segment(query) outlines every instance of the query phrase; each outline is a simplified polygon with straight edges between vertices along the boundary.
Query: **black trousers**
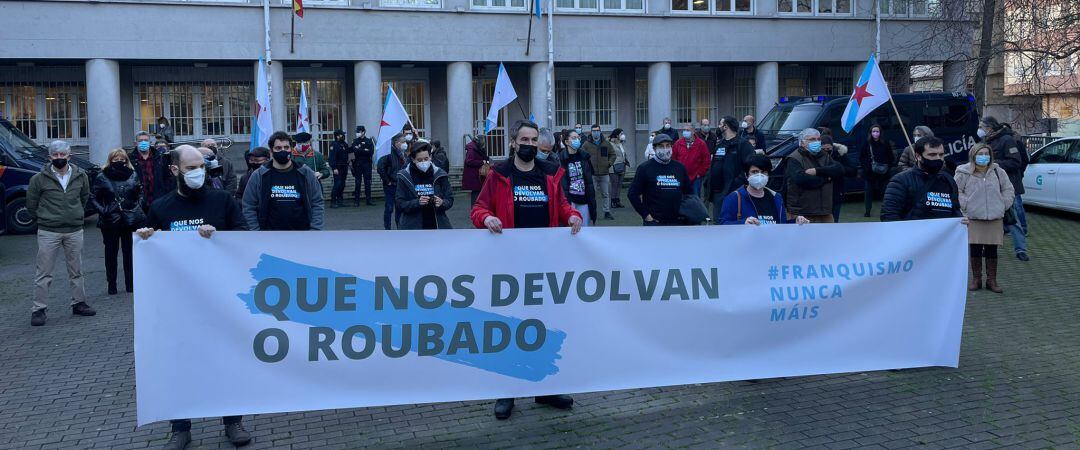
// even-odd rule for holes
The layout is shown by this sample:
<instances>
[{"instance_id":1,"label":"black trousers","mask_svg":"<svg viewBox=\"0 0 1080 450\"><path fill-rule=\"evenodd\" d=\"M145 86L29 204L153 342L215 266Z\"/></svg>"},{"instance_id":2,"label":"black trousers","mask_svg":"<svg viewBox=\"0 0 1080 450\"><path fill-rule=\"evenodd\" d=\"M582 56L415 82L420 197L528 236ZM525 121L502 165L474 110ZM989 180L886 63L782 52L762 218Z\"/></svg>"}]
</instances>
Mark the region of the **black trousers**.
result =
<instances>
[{"instance_id":1,"label":"black trousers","mask_svg":"<svg viewBox=\"0 0 1080 450\"><path fill-rule=\"evenodd\" d=\"M372 163L358 163L352 165L352 170L355 182L353 197L357 202L360 198L360 189L362 183L363 185L366 201L371 201Z\"/></svg>"},{"instance_id":2,"label":"black trousers","mask_svg":"<svg viewBox=\"0 0 1080 450\"><path fill-rule=\"evenodd\" d=\"M190 431L191 425L191 419L178 419L176 420L170 420L173 433ZM224 416L222 420L223 425L227 425L239 423L242 421L242 416Z\"/></svg>"},{"instance_id":3,"label":"black trousers","mask_svg":"<svg viewBox=\"0 0 1080 450\"><path fill-rule=\"evenodd\" d=\"M108 284L111 288L116 286L118 265L117 264L117 256L122 247L123 255L123 262L125 281L125 285L128 291L132 290L133 284L132 253L132 236L133 230L123 229L108 229L101 229L104 244L106 275Z\"/></svg>"},{"instance_id":4,"label":"black trousers","mask_svg":"<svg viewBox=\"0 0 1080 450\"><path fill-rule=\"evenodd\" d=\"M336 201L343 200L346 180L348 176L348 166L334 167L338 174L333 175L333 182L331 194L331 200Z\"/></svg>"}]
</instances>

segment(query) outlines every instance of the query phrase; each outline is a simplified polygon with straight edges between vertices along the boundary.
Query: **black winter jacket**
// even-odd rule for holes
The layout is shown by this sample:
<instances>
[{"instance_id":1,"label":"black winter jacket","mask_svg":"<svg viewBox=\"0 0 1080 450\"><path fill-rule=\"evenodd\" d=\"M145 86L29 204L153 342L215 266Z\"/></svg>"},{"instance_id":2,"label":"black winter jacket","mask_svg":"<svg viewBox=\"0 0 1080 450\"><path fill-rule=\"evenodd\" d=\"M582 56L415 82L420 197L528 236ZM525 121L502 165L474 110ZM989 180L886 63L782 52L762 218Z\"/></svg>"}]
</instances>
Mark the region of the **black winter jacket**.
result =
<instances>
[{"instance_id":1,"label":"black winter jacket","mask_svg":"<svg viewBox=\"0 0 1080 450\"><path fill-rule=\"evenodd\" d=\"M1007 128L1002 128L986 138L985 143L991 147L994 155L994 161L1002 168L1006 171L1013 186L1016 195L1022 195L1025 193L1023 183L1023 178L1025 167L1025 158L1016 142L1013 131Z\"/></svg>"},{"instance_id":2,"label":"black winter jacket","mask_svg":"<svg viewBox=\"0 0 1080 450\"><path fill-rule=\"evenodd\" d=\"M107 168L96 176L92 183L90 201L95 210L99 212L98 227L102 229L119 230L134 230L142 226L145 221L145 215L143 211L143 193L138 174L133 171L126 173L127 177L123 177L125 173L116 171L111 168Z\"/></svg>"},{"instance_id":3,"label":"black winter jacket","mask_svg":"<svg viewBox=\"0 0 1080 450\"><path fill-rule=\"evenodd\" d=\"M433 202L428 206L421 206L414 185L413 179L408 166L396 173L398 188L395 192L395 202L402 214L398 228L404 230L418 230L423 229L423 213L422 208L428 207L435 208L435 218L438 229L453 229L452 225L446 213L453 206L454 198L448 174L438 167L433 167L433 186L435 195L444 200L441 207L435 207Z\"/></svg>"},{"instance_id":4,"label":"black winter jacket","mask_svg":"<svg viewBox=\"0 0 1080 450\"><path fill-rule=\"evenodd\" d=\"M884 199L881 209L881 222L962 217L959 201L958 187L954 179L943 171L935 175L931 175L916 166L898 174L891 179L884 194Z\"/></svg>"}]
</instances>

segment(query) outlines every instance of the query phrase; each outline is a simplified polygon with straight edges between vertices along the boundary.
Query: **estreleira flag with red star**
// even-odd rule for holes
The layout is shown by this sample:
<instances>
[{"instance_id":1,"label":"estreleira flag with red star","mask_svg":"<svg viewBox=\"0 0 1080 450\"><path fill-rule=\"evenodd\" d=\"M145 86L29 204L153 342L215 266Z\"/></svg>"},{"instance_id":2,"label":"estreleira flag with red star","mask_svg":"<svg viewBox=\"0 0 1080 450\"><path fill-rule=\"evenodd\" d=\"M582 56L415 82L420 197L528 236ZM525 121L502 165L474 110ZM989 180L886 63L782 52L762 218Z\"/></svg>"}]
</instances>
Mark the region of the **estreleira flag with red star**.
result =
<instances>
[{"instance_id":1,"label":"estreleira flag with red star","mask_svg":"<svg viewBox=\"0 0 1080 450\"><path fill-rule=\"evenodd\" d=\"M377 162L379 158L390 153L391 141L393 137L401 132L406 124L411 124L411 121L406 110L396 95L393 87L388 87L387 95L383 109L383 117L380 124L380 128L377 139L375 159Z\"/></svg>"},{"instance_id":2,"label":"estreleira flag with red star","mask_svg":"<svg viewBox=\"0 0 1080 450\"><path fill-rule=\"evenodd\" d=\"M303 0L293 0L293 10L297 17L303 18L304 14Z\"/></svg>"},{"instance_id":3,"label":"estreleira flag with red star","mask_svg":"<svg viewBox=\"0 0 1080 450\"><path fill-rule=\"evenodd\" d=\"M875 56L871 55L866 67L858 81L842 116L842 127L845 132L851 132L855 125L874 110L890 100L891 95L878 64Z\"/></svg>"}]
</instances>

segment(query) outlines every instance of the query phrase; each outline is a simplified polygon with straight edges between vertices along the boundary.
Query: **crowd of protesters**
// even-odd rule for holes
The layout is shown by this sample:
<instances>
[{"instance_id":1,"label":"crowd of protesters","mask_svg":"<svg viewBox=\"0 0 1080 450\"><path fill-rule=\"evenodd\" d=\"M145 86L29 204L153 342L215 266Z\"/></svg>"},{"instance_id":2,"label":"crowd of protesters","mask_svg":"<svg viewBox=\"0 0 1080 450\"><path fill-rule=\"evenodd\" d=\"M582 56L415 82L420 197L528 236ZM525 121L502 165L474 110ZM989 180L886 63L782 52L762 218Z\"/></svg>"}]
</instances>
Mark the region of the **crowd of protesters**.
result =
<instances>
[{"instance_id":1,"label":"crowd of protesters","mask_svg":"<svg viewBox=\"0 0 1080 450\"><path fill-rule=\"evenodd\" d=\"M882 128L874 124L853 149L834 141L831 130L807 128L796 135L797 148L779 164L765 154L769 143L753 118L725 116L713 128L708 120L675 128L669 119L650 136L641 162L631 169L626 133L619 128L605 134L599 125L554 131L523 120L508 128L510 155L505 159L491 158L483 136L472 137L466 145L460 188L469 192L469 225L496 233L513 228L568 227L573 234L602 220L614 220L613 210L623 208L621 190L628 173L632 173L626 198L644 226L723 225L761 226L839 222L845 180L859 178L864 186L864 217L870 217L874 199L881 196L880 221L892 221L958 217L969 227L970 289L1003 292L997 277L999 248L1006 233L1011 235L1017 258L1027 262L1027 223L1021 200L1027 155L1008 126L989 116L980 121L980 143L971 149L968 163L947 168L944 143L927 126L915 126L912 143L900 151L882 137ZM456 204L448 154L438 141L423 140L409 125L390 139L386 153L377 159L375 142L360 125L350 142L343 130L335 131L326 158L311 142L311 134L278 132L245 153L246 170L238 174L212 138L199 144L172 146L167 135L137 134L134 151L112 150L95 178L69 161L70 148L60 140L48 146L50 162L31 180L26 206L39 225L31 325L46 324L47 298L55 263L62 253L70 279L72 314L91 317L97 312L87 303L81 268L84 208L88 203L96 213L104 245L108 294L118 293L118 257L122 261L124 289L133 293L132 235L149 240L156 231L194 231L208 239L218 230L321 230L324 226L323 180L331 179L329 208L345 207L345 184L350 172L355 179L352 206L372 205L371 181L373 169L383 183L385 229L427 230L455 228L447 213ZM233 445L245 445L252 440L239 417L224 417L225 432ZM183 448L191 441L189 420L175 420L167 448ZM574 400L565 394L535 398L540 403L563 409L571 408ZM497 419L509 418L514 406L514 399L499 399L493 411Z\"/></svg>"}]
</instances>

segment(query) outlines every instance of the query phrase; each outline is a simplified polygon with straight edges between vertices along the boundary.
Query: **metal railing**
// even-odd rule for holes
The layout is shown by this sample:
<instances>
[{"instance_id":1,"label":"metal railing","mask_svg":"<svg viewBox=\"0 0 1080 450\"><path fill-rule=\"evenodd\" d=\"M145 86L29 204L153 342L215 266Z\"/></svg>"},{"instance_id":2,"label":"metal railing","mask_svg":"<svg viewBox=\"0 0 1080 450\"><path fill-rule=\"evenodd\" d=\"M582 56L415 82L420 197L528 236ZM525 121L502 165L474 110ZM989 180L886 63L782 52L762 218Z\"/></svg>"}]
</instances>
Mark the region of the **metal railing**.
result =
<instances>
[{"instance_id":1,"label":"metal railing","mask_svg":"<svg viewBox=\"0 0 1080 450\"><path fill-rule=\"evenodd\" d=\"M1062 139L1062 136L1032 135L1026 135L1019 137L1025 145L1029 153L1033 152L1046 145L1058 139Z\"/></svg>"}]
</instances>

